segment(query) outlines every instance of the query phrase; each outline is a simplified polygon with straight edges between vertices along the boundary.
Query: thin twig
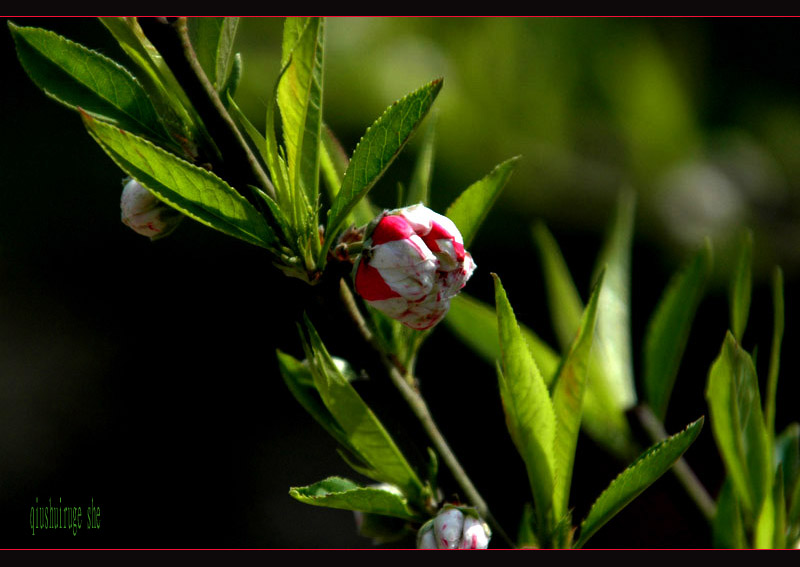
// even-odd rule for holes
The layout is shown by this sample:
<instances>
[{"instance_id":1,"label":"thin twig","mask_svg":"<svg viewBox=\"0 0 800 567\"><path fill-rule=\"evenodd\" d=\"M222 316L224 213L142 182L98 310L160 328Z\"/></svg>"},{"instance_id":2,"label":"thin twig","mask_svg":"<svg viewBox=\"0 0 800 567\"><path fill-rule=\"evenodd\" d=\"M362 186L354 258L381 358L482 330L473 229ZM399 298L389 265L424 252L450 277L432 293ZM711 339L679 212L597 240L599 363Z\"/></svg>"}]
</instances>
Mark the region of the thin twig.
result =
<instances>
[{"instance_id":1,"label":"thin twig","mask_svg":"<svg viewBox=\"0 0 800 567\"><path fill-rule=\"evenodd\" d=\"M352 293L343 278L340 282L341 295L347 309L363 337L379 353L393 383L419 420L437 451L459 485L468 501L509 546L515 547L513 542L492 515L485 501L473 484L436 424L424 399L418 390L412 386L410 382L417 383L413 376L409 381L385 353L371 331L356 304Z\"/></svg>"},{"instance_id":2,"label":"thin twig","mask_svg":"<svg viewBox=\"0 0 800 567\"><path fill-rule=\"evenodd\" d=\"M712 521L716 515L716 504L702 483L682 456L671 469L690 497L707 520ZM668 435L662 423L647 404L641 404L635 410L638 419L645 430L654 442L664 441Z\"/></svg>"},{"instance_id":3,"label":"thin twig","mask_svg":"<svg viewBox=\"0 0 800 567\"><path fill-rule=\"evenodd\" d=\"M209 80L199 61L189 36L187 20L183 17L173 24L180 39L185 57L195 74L213 107L227 131L227 135L234 139L253 173L263 187L272 198L276 198L275 189L230 115L222 102L216 89Z\"/></svg>"}]
</instances>

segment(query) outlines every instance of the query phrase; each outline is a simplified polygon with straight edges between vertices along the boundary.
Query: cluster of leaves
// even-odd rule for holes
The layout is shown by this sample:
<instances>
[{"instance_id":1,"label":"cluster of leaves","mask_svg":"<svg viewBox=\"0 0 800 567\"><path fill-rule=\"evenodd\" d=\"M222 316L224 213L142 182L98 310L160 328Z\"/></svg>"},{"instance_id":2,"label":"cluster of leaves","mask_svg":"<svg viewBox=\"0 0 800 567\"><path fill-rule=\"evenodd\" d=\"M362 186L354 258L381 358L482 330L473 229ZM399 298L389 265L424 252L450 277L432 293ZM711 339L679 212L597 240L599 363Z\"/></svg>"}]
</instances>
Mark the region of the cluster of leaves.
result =
<instances>
[{"instance_id":1,"label":"cluster of leaves","mask_svg":"<svg viewBox=\"0 0 800 567\"><path fill-rule=\"evenodd\" d=\"M773 332L765 397L762 405L754 354L749 353L741 345L749 313L751 289L752 236L748 233L743 239L739 261L731 288L731 329L727 332L719 355L713 363L709 372L706 394L714 436L728 476L718 497L717 512L713 522L714 545L718 547L737 548L783 548L797 545L800 540L800 424L793 423L777 436L775 430L775 414L780 352L784 326L783 274L777 267L773 276Z\"/></svg>"},{"instance_id":2,"label":"cluster of leaves","mask_svg":"<svg viewBox=\"0 0 800 567\"><path fill-rule=\"evenodd\" d=\"M288 18L285 25L281 73L268 104L266 133L259 132L239 110L232 98L242 71L242 60L232 52L238 22L237 18L181 18L171 23L146 22L147 26L162 26L149 38L136 18L101 18L132 62L129 69L96 52L46 30L10 25L22 65L37 85L56 100L80 112L87 130L107 154L126 172L168 205L210 227L268 250L277 266L290 275L312 283L319 280L332 244L350 221L362 222L372 211L362 200L412 136L443 85L441 80L432 81L392 105L366 132L349 160L322 121L324 20L319 18ZM324 227L320 228L320 170L327 183L331 202ZM280 111L283 144L277 143L275 105ZM157 37L164 47L161 51L153 42ZM173 53L176 41L183 51ZM195 75L183 77L186 68ZM160 37L166 33L173 43Z\"/></svg>"}]
</instances>

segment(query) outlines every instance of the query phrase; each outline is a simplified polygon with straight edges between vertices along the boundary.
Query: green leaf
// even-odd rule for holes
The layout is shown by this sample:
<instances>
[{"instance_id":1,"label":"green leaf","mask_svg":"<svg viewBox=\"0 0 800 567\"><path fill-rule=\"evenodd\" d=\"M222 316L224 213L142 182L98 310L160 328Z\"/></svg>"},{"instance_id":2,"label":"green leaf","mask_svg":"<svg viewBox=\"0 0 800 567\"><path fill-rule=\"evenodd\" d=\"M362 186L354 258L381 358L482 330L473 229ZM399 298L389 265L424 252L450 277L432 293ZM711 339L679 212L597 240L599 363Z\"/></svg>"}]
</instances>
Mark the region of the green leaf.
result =
<instances>
[{"instance_id":1,"label":"green leaf","mask_svg":"<svg viewBox=\"0 0 800 567\"><path fill-rule=\"evenodd\" d=\"M322 115L324 19L318 18L303 18L287 18L284 30L282 65L286 66L279 83L277 99L281 114L290 181L296 205L300 203L297 193L303 193L312 207L317 203L319 180L319 157Z\"/></svg>"},{"instance_id":2,"label":"green leaf","mask_svg":"<svg viewBox=\"0 0 800 567\"><path fill-rule=\"evenodd\" d=\"M590 383L601 381L605 384L617 406L623 412L633 407L637 403L634 381L631 347L631 302L630 298L631 256L635 216L635 194L631 191L622 191L619 196L615 215L596 263L593 282L604 269L606 278L599 299L596 345L592 357L595 361L590 370Z\"/></svg>"},{"instance_id":3,"label":"green leaf","mask_svg":"<svg viewBox=\"0 0 800 567\"><path fill-rule=\"evenodd\" d=\"M464 241L464 246L469 247L473 240L479 227L485 219L511 175L515 167L519 157L513 157L496 166L490 173L464 190L460 195L448 208L445 215L453 221L461 233Z\"/></svg>"},{"instance_id":4,"label":"green leaf","mask_svg":"<svg viewBox=\"0 0 800 567\"><path fill-rule=\"evenodd\" d=\"M704 419L702 418L688 425L685 430L651 447L614 479L608 487L593 504L588 515L581 525L580 536L575 546L577 548L583 547L592 535L668 470L682 455L696 439L702 427Z\"/></svg>"},{"instance_id":5,"label":"green leaf","mask_svg":"<svg viewBox=\"0 0 800 567\"><path fill-rule=\"evenodd\" d=\"M435 122L432 118L427 125L424 135L421 148L416 163L412 178L405 201L401 206L408 206L420 203L428 205L430 198L430 189L435 151Z\"/></svg>"},{"instance_id":6,"label":"green leaf","mask_svg":"<svg viewBox=\"0 0 800 567\"><path fill-rule=\"evenodd\" d=\"M775 410L780 360L781 345L784 331L784 306L783 275L780 268L776 267L773 273L773 306L774 310L773 321L773 338L771 348L765 407L766 420L768 433L771 439L775 436Z\"/></svg>"},{"instance_id":7,"label":"green leaf","mask_svg":"<svg viewBox=\"0 0 800 567\"><path fill-rule=\"evenodd\" d=\"M157 112L175 141L184 143L180 149L186 151L198 136L198 121L191 104L169 68L157 50L144 34L135 17L101 17L99 19L112 35L136 67L136 76L148 94Z\"/></svg>"},{"instance_id":8,"label":"green leaf","mask_svg":"<svg viewBox=\"0 0 800 567\"><path fill-rule=\"evenodd\" d=\"M410 509L406 500L402 495L382 488L374 487L362 487L346 479L338 477L332 477L305 487L291 487L289 495L301 502L312 505L331 508L357 511L388 516L414 521L421 521L425 519Z\"/></svg>"},{"instance_id":9,"label":"green leaf","mask_svg":"<svg viewBox=\"0 0 800 567\"><path fill-rule=\"evenodd\" d=\"M737 341L741 342L745 330L748 317L751 299L752 278L751 274L753 237L752 232L748 230L742 235L736 270L731 286L730 309L732 332Z\"/></svg>"},{"instance_id":10,"label":"green leaf","mask_svg":"<svg viewBox=\"0 0 800 567\"><path fill-rule=\"evenodd\" d=\"M324 405L314 384L314 380L311 370L307 365L289 355L277 350L277 357L281 374L289 390L305 410L337 441L352 452L354 451L348 440L347 435Z\"/></svg>"},{"instance_id":11,"label":"green leaf","mask_svg":"<svg viewBox=\"0 0 800 567\"><path fill-rule=\"evenodd\" d=\"M139 137L83 114L85 127L104 151L127 173L136 179L160 199L176 209L210 227L253 244L267 248L272 247L276 241L274 233L259 212L230 186L212 173L189 163Z\"/></svg>"},{"instance_id":12,"label":"green leaf","mask_svg":"<svg viewBox=\"0 0 800 567\"><path fill-rule=\"evenodd\" d=\"M563 256L553 236L543 223L535 223L533 230L533 236L540 253L545 280L552 323L562 351L568 350L578 327L583 309L582 301L570 273Z\"/></svg>"},{"instance_id":13,"label":"green leaf","mask_svg":"<svg viewBox=\"0 0 800 567\"><path fill-rule=\"evenodd\" d=\"M239 17L192 17L187 19L187 25L190 39L198 60L208 79L218 92L222 92L227 82L233 66L234 51L233 46L239 22Z\"/></svg>"},{"instance_id":14,"label":"green leaf","mask_svg":"<svg viewBox=\"0 0 800 567\"><path fill-rule=\"evenodd\" d=\"M739 504L729 477L725 481L719 495L717 503L717 511L712 523L713 542L714 548L725 549L743 549L748 547L746 535Z\"/></svg>"},{"instance_id":15,"label":"green leaf","mask_svg":"<svg viewBox=\"0 0 800 567\"><path fill-rule=\"evenodd\" d=\"M309 360L313 360L312 368L315 384L324 404L345 432L349 443L356 450L356 454L373 469L372 479L398 486L404 493L416 501L422 491L422 483L379 420L337 368L311 322L306 317L305 321L310 341L310 353Z\"/></svg>"},{"instance_id":16,"label":"green leaf","mask_svg":"<svg viewBox=\"0 0 800 567\"><path fill-rule=\"evenodd\" d=\"M606 375L605 368L602 364L592 364L584 404L583 427L592 438L614 454L623 458L630 457L633 445L632 438L624 413L623 401L631 396L625 393L627 386L619 377ZM533 229L533 235L541 256L552 322L562 350L567 351L578 328L583 310L582 302L557 243L543 223L537 223ZM599 358L594 353L592 359ZM614 383L620 384L615 388Z\"/></svg>"},{"instance_id":17,"label":"green leaf","mask_svg":"<svg viewBox=\"0 0 800 567\"><path fill-rule=\"evenodd\" d=\"M598 313L598 300L603 288L603 274L601 273L585 310L576 336L559 372L553 391L552 399L556 422L556 432L554 448L555 463L554 480L554 512L556 517L564 516L568 510L570 488L576 449L582 414L584 393L586 388L588 371Z\"/></svg>"},{"instance_id":18,"label":"green leaf","mask_svg":"<svg viewBox=\"0 0 800 567\"><path fill-rule=\"evenodd\" d=\"M512 438L526 465L540 527L545 530L549 527L552 510L555 466L554 446L556 431L556 418L547 387L531 355L499 277L493 273L501 356L501 364L498 370L499 385L505 411L508 428Z\"/></svg>"},{"instance_id":19,"label":"green leaf","mask_svg":"<svg viewBox=\"0 0 800 567\"><path fill-rule=\"evenodd\" d=\"M49 31L30 27L19 27L9 22L9 27L16 44L18 57L29 76L46 94L72 109L80 108L92 115L111 122L124 129L158 139L168 137L149 98L139 82L124 68L107 57Z\"/></svg>"},{"instance_id":20,"label":"green leaf","mask_svg":"<svg viewBox=\"0 0 800 567\"><path fill-rule=\"evenodd\" d=\"M335 239L344 221L355 206L368 192L382 175L407 142L429 110L442 86L442 79L437 79L394 103L384 113L365 133L353 154L343 180L341 188L333 202L328 214L325 249L321 251L320 264L323 264L327 250Z\"/></svg>"},{"instance_id":21,"label":"green leaf","mask_svg":"<svg viewBox=\"0 0 800 567\"><path fill-rule=\"evenodd\" d=\"M451 300L451 305L447 317L443 320L459 338L474 352L491 364L501 358L500 346L497 340L498 332L496 311L486 304L462 292ZM541 373L546 385L550 386L554 379L560 363L560 357L552 348L527 327L520 324L520 330L529 348L530 353Z\"/></svg>"},{"instance_id":22,"label":"green leaf","mask_svg":"<svg viewBox=\"0 0 800 567\"><path fill-rule=\"evenodd\" d=\"M789 425L780 435L776 437L774 445L773 464L774 469L781 467L783 474L783 478L782 483L785 489L785 496L791 497L800 484L800 424L795 422Z\"/></svg>"},{"instance_id":23,"label":"green leaf","mask_svg":"<svg viewBox=\"0 0 800 567\"><path fill-rule=\"evenodd\" d=\"M705 283L710 273L712 260L710 243L708 241L704 248L699 251L688 266L673 277L664 292L649 322L644 339L644 370L643 385L645 397L656 416L663 421L697 307L702 297Z\"/></svg>"},{"instance_id":24,"label":"green leaf","mask_svg":"<svg viewBox=\"0 0 800 567\"><path fill-rule=\"evenodd\" d=\"M706 394L713 433L724 463L744 512L754 518L758 513L771 487L771 467L772 459L769 453L769 442L762 414L756 371L750 355L739 346L732 334L728 331L719 355L710 368Z\"/></svg>"},{"instance_id":25,"label":"green leaf","mask_svg":"<svg viewBox=\"0 0 800 567\"><path fill-rule=\"evenodd\" d=\"M323 124L322 135L322 144L320 156L321 170L327 185L331 203L340 190L349 162L349 158L338 140L329 127ZM365 196L358 202L346 222L360 226L368 224L377 214Z\"/></svg>"}]
</instances>

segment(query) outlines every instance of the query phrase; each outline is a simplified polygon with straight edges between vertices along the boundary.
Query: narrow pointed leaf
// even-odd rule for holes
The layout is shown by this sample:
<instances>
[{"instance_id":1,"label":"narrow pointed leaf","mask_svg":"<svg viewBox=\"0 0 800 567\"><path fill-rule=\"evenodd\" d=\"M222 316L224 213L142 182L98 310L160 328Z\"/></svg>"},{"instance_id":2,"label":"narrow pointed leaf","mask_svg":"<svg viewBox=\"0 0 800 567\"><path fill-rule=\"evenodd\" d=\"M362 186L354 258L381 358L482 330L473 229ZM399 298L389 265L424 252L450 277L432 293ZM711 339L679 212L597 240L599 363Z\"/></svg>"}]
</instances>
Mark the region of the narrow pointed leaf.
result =
<instances>
[{"instance_id":1,"label":"narrow pointed leaf","mask_svg":"<svg viewBox=\"0 0 800 567\"><path fill-rule=\"evenodd\" d=\"M480 226L485 219L511 175L520 157L513 157L496 166L490 173L464 190L460 195L448 208L445 215L455 223L462 235L465 247L469 247L473 240Z\"/></svg>"},{"instance_id":2,"label":"narrow pointed leaf","mask_svg":"<svg viewBox=\"0 0 800 567\"><path fill-rule=\"evenodd\" d=\"M771 486L771 469L772 457L769 453L769 442L763 418L756 371L750 355L739 346L732 334L728 331L719 355L712 365L709 374L706 396L709 407L712 430L726 469L745 512L754 515L758 513Z\"/></svg>"},{"instance_id":3,"label":"narrow pointed leaf","mask_svg":"<svg viewBox=\"0 0 800 567\"><path fill-rule=\"evenodd\" d=\"M573 339L583 311L583 304L560 249L553 236L543 223L536 223L533 229L534 239L540 253L545 280L550 311L553 327L562 350L566 352Z\"/></svg>"},{"instance_id":4,"label":"narrow pointed leaf","mask_svg":"<svg viewBox=\"0 0 800 567\"><path fill-rule=\"evenodd\" d=\"M289 390L305 410L338 442L352 451L352 448L343 429L339 425L323 403L314 385L314 378L309 367L293 357L280 351L276 351L281 374Z\"/></svg>"},{"instance_id":5,"label":"narrow pointed leaf","mask_svg":"<svg viewBox=\"0 0 800 567\"><path fill-rule=\"evenodd\" d=\"M365 133L353 154L343 180L341 188L334 201L328 214L326 246L330 246L350 212L375 184L405 145L428 112L442 86L442 79L437 79L394 103L384 113ZM324 249L321 258L328 252Z\"/></svg>"},{"instance_id":6,"label":"narrow pointed leaf","mask_svg":"<svg viewBox=\"0 0 800 567\"><path fill-rule=\"evenodd\" d=\"M211 84L221 93L226 84L232 69L234 55L233 46L239 22L239 17L192 17L187 19L190 40L195 51L199 62Z\"/></svg>"},{"instance_id":7,"label":"narrow pointed leaf","mask_svg":"<svg viewBox=\"0 0 800 567\"><path fill-rule=\"evenodd\" d=\"M716 549L743 549L748 547L746 535L739 504L731 482L729 476L721 488L717 503L717 512L712 523L713 544Z\"/></svg>"},{"instance_id":8,"label":"narrow pointed leaf","mask_svg":"<svg viewBox=\"0 0 800 567\"><path fill-rule=\"evenodd\" d=\"M323 402L347 435L348 441L356 450L356 454L376 472L374 479L396 485L412 498L418 497L422 490L422 483L379 420L358 394L350 383L342 376L310 321L305 320L314 360L313 369L314 380Z\"/></svg>"},{"instance_id":9,"label":"narrow pointed leaf","mask_svg":"<svg viewBox=\"0 0 800 567\"><path fill-rule=\"evenodd\" d=\"M381 488L373 487L362 487L351 481L337 477L332 477L308 486L291 488L289 494L298 501L311 505L383 515L414 521L422 521L424 518L410 509L406 500L403 496Z\"/></svg>"},{"instance_id":10,"label":"narrow pointed leaf","mask_svg":"<svg viewBox=\"0 0 800 567\"><path fill-rule=\"evenodd\" d=\"M663 421L682 357L690 332L695 313L703 294L705 283L711 271L711 248L708 242L705 247L696 254L688 266L673 277L663 294L649 322L644 339L644 373L643 384L645 398L657 417Z\"/></svg>"},{"instance_id":11,"label":"narrow pointed leaf","mask_svg":"<svg viewBox=\"0 0 800 567\"><path fill-rule=\"evenodd\" d=\"M312 206L316 203L319 183L319 154L322 119L322 103L324 20L320 18L287 18L284 32L282 64L287 67L279 82L277 99L281 114L290 180L296 199L301 191Z\"/></svg>"},{"instance_id":12,"label":"narrow pointed leaf","mask_svg":"<svg viewBox=\"0 0 800 567\"><path fill-rule=\"evenodd\" d=\"M401 206L408 206L419 203L422 203L427 206L430 198L430 189L435 151L435 120L431 119L428 122L424 135L421 148L416 163L411 182L409 186L405 201Z\"/></svg>"},{"instance_id":13,"label":"narrow pointed leaf","mask_svg":"<svg viewBox=\"0 0 800 567\"><path fill-rule=\"evenodd\" d=\"M596 344L593 350L593 374L603 374L597 377L591 376L590 381L604 380L619 408L624 411L633 407L637 401L635 390L631 349L631 295L630 291L631 273L631 256L635 215L635 194L630 191L622 191L619 196L614 218L596 263L594 281L601 271L605 270L604 284L599 300Z\"/></svg>"},{"instance_id":14,"label":"narrow pointed leaf","mask_svg":"<svg viewBox=\"0 0 800 567\"><path fill-rule=\"evenodd\" d=\"M731 326L734 337L741 343L744 334L749 313L751 299L752 277L751 273L753 237L751 231L747 231L741 238L736 270L731 287L730 308Z\"/></svg>"},{"instance_id":15,"label":"narrow pointed leaf","mask_svg":"<svg viewBox=\"0 0 800 567\"><path fill-rule=\"evenodd\" d=\"M183 140L195 140L198 136L196 119L191 111L191 105L182 89L160 54L144 34L135 17L101 17L99 19L112 35L126 54L136 66L135 74L148 94L159 116L164 123L168 131L176 141Z\"/></svg>"},{"instance_id":16,"label":"narrow pointed leaf","mask_svg":"<svg viewBox=\"0 0 800 567\"><path fill-rule=\"evenodd\" d=\"M543 522L551 513L555 464L554 447L556 428L556 419L551 399L543 378L531 355L499 277L493 274L495 285L495 294L501 357L500 388L510 434L526 465L538 516Z\"/></svg>"},{"instance_id":17,"label":"narrow pointed leaf","mask_svg":"<svg viewBox=\"0 0 800 567\"><path fill-rule=\"evenodd\" d=\"M588 515L581 525L579 538L575 546L577 548L583 547L592 535L667 471L682 455L696 439L705 421L701 418L687 426L685 430L651 447L621 473L598 498L592 506Z\"/></svg>"},{"instance_id":18,"label":"narrow pointed leaf","mask_svg":"<svg viewBox=\"0 0 800 567\"><path fill-rule=\"evenodd\" d=\"M341 188L346 170L349 165L349 158L338 140L334 135L330 128L323 124L322 137L322 144L320 158L321 169L328 191L331 202L335 199ZM364 196L353 209L346 222L361 226L366 225L379 213L373 209L368 199Z\"/></svg>"},{"instance_id":19,"label":"narrow pointed leaf","mask_svg":"<svg viewBox=\"0 0 800 567\"><path fill-rule=\"evenodd\" d=\"M271 228L257 210L229 185L212 173L189 163L139 137L87 116L83 115L86 128L106 153L127 173L136 179L160 199L179 211L212 228L259 246L270 248L275 244L276 240Z\"/></svg>"},{"instance_id":20,"label":"narrow pointed leaf","mask_svg":"<svg viewBox=\"0 0 800 567\"><path fill-rule=\"evenodd\" d=\"M556 432L554 448L555 463L554 486L554 511L557 518L566 514L569 507L569 496L575 455L582 414L584 393L586 388L590 359L598 314L598 302L603 286L603 274L601 273L595 288L584 312L578 332L558 374L552 396L553 406L556 419Z\"/></svg>"},{"instance_id":21,"label":"narrow pointed leaf","mask_svg":"<svg viewBox=\"0 0 800 567\"><path fill-rule=\"evenodd\" d=\"M773 298L773 336L771 348L765 407L768 433L772 439L775 435L775 410L780 362L781 345L784 331L784 306L783 275L781 269L776 267L773 276L772 286Z\"/></svg>"},{"instance_id":22,"label":"narrow pointed leaf","mask_svg":"<svg viewBox=\"0 0 800 567\"><path fill-rule=\"evenodd\" d=\"M9 22L9 27L16 44L19 59L31 79L52 98L74 109L80 108L92 115L114 123L123 129L159 139L167 138L166 133L145 90L130 72L107 57L49 31L30 27L19 27Z\"/></svg>"},{"instance_id":23,"label":"narrow pointed leaf","mask_svg":"<svg viewBox=\"0 0 800 567\"><path fill-rule=\"evenodd\" d=\"M451 301L450 310L444 322L460 339L487 362L491 364L501 358L500 346L497 340L498 332L496 311L486 304L462 292ZM546 343L527 327L520 324L520 330L532 356L547 386L553 382L560 363L560 356Z\"/></svg>"},{"instance_id":24,"label":"narrow pointed leaf","mask_svg":"<svg viewBox=\"0 0 800 567\"><path fill-rule=\"evenodd\" d=\"M631 458L632 438L624 413L623 402L630 399L624 378L617 376L608 376L605 367L601 364L592 364L584 405L583 427L592 438L614 454L624 458ZM544 224L539 223L533 227L533 235L541 256L552 322L563 352L568 349L578 327L583 309L582 302L557 243ZM592 354L593 360L599 356Z\"/></svg>"}]
</instances>

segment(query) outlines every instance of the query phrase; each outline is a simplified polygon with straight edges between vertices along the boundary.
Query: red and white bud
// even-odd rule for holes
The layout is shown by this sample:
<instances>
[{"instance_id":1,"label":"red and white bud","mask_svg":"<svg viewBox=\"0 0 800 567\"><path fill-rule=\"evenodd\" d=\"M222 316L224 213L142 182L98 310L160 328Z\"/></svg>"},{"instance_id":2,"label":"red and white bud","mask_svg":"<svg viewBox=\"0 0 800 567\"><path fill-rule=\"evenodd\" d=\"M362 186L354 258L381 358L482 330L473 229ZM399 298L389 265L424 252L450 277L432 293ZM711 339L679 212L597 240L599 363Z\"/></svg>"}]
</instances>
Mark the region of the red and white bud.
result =
<instances>
[{"instance_id":1,"label":"red and white bud","mask_svg":"<svg viewBox=\"0 0 800 567\"><path fill-rule=\"evenodd\" d=\"M170 207L161 201L135 179L131 178L124 185L120 203L122 222L139 234L149 237L154 240L165 236L173 231L183 217L181 213Z\"/></svg>"},{"instance_id":2,"label":"red and white bud","mask_svg":"<svg viewBox=\"0 0 800 567\"><path fill-rule=\"evenodd\" d=\"M465 251L462 237L453 221L419 204L408 207L385 212L375 222L364 243L364 250L355 271L355 290L373 307L412 328L422 330L430 328L440 321L449 309L450 299L459 293L471 276L476 266L469 253Z\"/></svg>"},{"instance_id":3,"label":"red and white bud","mask_svg":"<svg viewBox=\"0 0 800 567\"><path fill-rule=\"evenodd\" d=\"M417 535L417 548L422 549L487 549L491 536L491 532L486 524L478 516L474 508L452 506L448 504L444 506L435 518L429 521L420 528Z\"/></svg>"}]
</instances>

